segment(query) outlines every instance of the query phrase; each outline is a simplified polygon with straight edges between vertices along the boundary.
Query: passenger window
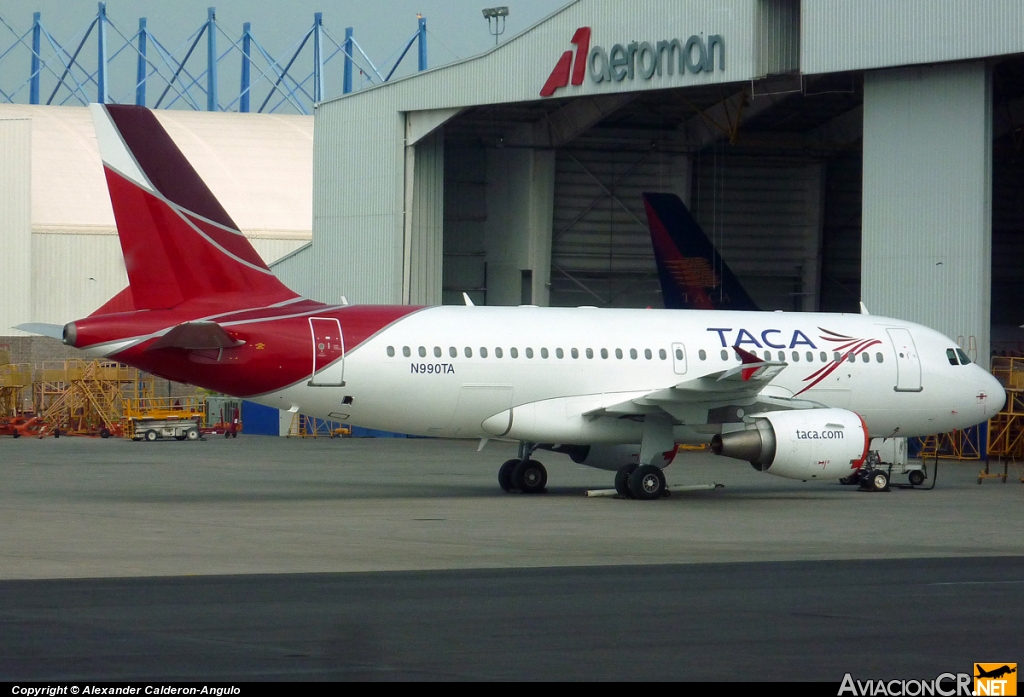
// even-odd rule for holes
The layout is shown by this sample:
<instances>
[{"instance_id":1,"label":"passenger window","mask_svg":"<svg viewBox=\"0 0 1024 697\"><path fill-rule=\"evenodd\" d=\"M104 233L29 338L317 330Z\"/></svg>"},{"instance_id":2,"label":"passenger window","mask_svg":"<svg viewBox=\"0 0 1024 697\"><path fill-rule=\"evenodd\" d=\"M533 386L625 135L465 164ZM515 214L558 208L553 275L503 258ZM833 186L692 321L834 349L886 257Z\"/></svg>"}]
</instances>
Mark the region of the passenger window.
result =
<instances>
[{"instance_id":1,"label":"passenger window","mask_svg":"<svg viewBox=\"0 0 1024 697\"><path fill-rule=\"evenodd\" d=\"M847 355L847 362L851 362L851 363L855 362L855 355L851 350Z\"/></svg>"},{"instance_id":2,"label":"passenger window","mask_svg":"<svg viewBox=\"0 0 1024 697\"><path fill-rule=\"evenodd\" d=\"M674 351L676 360L683 360L683 353L682 349L679 348L675 348Z\"/></svg>"},{"instance_id":3,"label":"passenger window","mask_svg":"<svg viewBox=\"0 0 1024 697\"><path fill-rule=\"evenodd\" d=\"M574 348L572 349L571 350L571 356L574 360L579 358L579 354L578 349Z\"/></svg>"},{"instance_id":4,"label":"passenger window","mask_svg":"<svg viewBox=\"0 0 1024 697\"><path fill-rule=\"evenodd\" d=\"M564 354L563 349L557 347L556 352L556 356L559 360L564 358Z\"/></svg>"},{"instance_id":5,"label":"passenger window","mask_svg":"<svg viewBox=\"0 0 1024 697\"><path fill-rule=\"evenodd\" d=\"M651 360L653 358L653 354L651 350L649 349L645 349L644 353L645 357L647 360Z\"/></svg>"},{"instance_id":6,"label":"passenger window","mask_svg":"<svg viewBox=\"0 0 1024 697\"><path fill-rule=\"evenodd\" d=\"M546 359L549 357L549 353L547 348L542 348L540 352L541 356L541 358Z\"/></svg>"},{"instance_id":7,"label":"passenger window","mask_svg":"<svg viewBox=\"0 0 1024 697\"><path fill-rule=\"evenodd\" d=\"M481 358L487 358L488 356L488 352L486 347L482 347L480 348L480 352L479 354Z\"/></svg>"},{"instance_id":8,"label":"passenger window","mask_svg":"<svg viewBox=\"0 0 1024 697\"><path fill-rule=\"evenodd\" d=\"M422 346L421 345L418 349L418 353L420 357L426 357L426 348Z\"/></svg>"},{"instance_id":9,"label":"passenger window","mask_svg":"<svg viewBox=\"0 0 1024 697\"><path fill-rule=\"evenodd\" d=\"M794 351L793 350L792 355L793 362L799 362L800 358L799 352L798 351Z\"/></svg>"},{"instance_id":10,"label":"passenger window","mask_svg":"<svg viewBox=\"0 0 1024 697\"><path fill-rule=\"evenodd\" d=\"M395 350L393 346L388 346L387 349L387 354L390 358L395 356Z\"/></svg>"},{"instance_id":11,"label":"passenger window","mask_svg":"<svg viewBox=\"0 0 1024 697\"><path fill-rule=\"evenodd\" d=\"M820 361L824 363L828 361L827 353L823 351L820 354Z\"/></svg>"},{"instance_id":12,"label":"passenger window","mask_svg":"<svg viewBox=\"0 0 1024 697\"><path fill-rule=\"evenodd\" d=\"M457 358L458 354L457 348L453 346L452 345L449 349L449 354L451 358Z\"/></svg>"},{"instance_id":13,"label":"passenger window","mask_svg":"<svg viewBox=\"0 0 1024 697\"><path fill-rule=\"evenodd\" d=\"M638 352L634 349L630 349L630 358L634 360L638 359Z\"/></svg>"},{"instance_id":14,"label":"passenger window","mask_svg":"<svg viewBox=\"0 0 1024 697\"><path fill-rule=\"evenodd\" d=\"M785 355L784 351L779 351L778 354L778 360L781 362L785 362Z\"/></svg>"},{"instance_id":15,"label":"passenger window","mask_svg":"<svg viewBox=\"0 0 1024 697\"><path fill-rule=\"evenodd\" d=\"M617 359L622 359L623 357L623 352L622 350L617 348L615 351L615 355Z\"/></svg>"},{"instance_id":16,"label":"passenger window","mask_svg":"<svg viewBox=\"0 0 1024 697\"><path fill-rule=\"evenodd\" d=\"M586 356L589 360L594 358L594 353L592 349L587 347L586 352Z\"/></svg>"},{"instance_id":17,"label":"passenger window","mask_svg":"<svg viewBox=\"0 0 1024 697\"><path fill-rule=\"evenodd\" d=\"M464 351L465 355L467 358L471 358L473 354L471 348L469 347L465 347Z\"/></svg>"},{"instance_id":18,"label":"passenger window","mask_svg":"<svg viewBox=\"0 0 1024 697\"><path fill-rule=\"evenodd\" d=\"M526 356L526 358L531 359L534 357L534 353L532 348L526 348L525 352Z\"/></svg>"},{"instance_id":19,"label":"passenger window","mask_svg":"<svg viewBox=\"0 0 1024 697\"><path fill-rule=\"evenodd\" d=\"M698 351L698 356L701 361L707 360L706 359L707 355L705 350L702 349Z\"/></svg>"},{"instance_id":20,"label":"passenger window","mask_svg":"<svg viewBox=\"0 0 1024 697\"><path fill-rule=\"evenodd\" d=\"M972 363L972 362L965 352L961 349L958 348L956 351L958 356L960 357L960 361L962 365L968 365Z\"/></svg>"},{"instance_id":21,"label":"passenger window","mask_svg":"<svg viewBox=\"0 0 1024 697\"><path fill-rule=\"evenodd\" d=\"M607 349L603 348L600 351L601 358L604 359L608 359L609 355Z\"/></svg>"},{"instance_id":22,"label":"passenger window","mask_svg":"<svg viewBox=\"0 0 1024 697\"><path fill-rule=\"evenodd\" d=\"M660 349L659 352L659 358L662 360L667 360L667 353L664 349Z\"/></svg>"},{"instance_id":23,"label":"passenger window","mask_svg":"<svg viewBox=\"0 0 1024 697\"><path fill-rule=\"evenodd\" d=\"M518 349L514 347L510 348L510 354L511 358L515 359L518 358Z\"/></svg>"},{"instance_id":24,"label":"passenger window","mask_svg":"<svg viewBox=\"0 0 1024 697\"><path fill-rule=\"evenodd\" d=\"M842 360L841 355L839 352L835 352L834 355L834 362L839 362Z\"/></svg>"},{"instance_id":25,"label":"passenger window","mask_svg":"<svg viewBox=\"0 0 1024 697\"><path fill-rule=\"evenodd\" d=\"M862 357L862 362L867 364L870 360L870 356L868 352L861 353Z\"/></svg>"},{"instance_id":26,"label":"passenger window","mask_svg":"<svg viewBox=\"0 0 1024 697\"><path fill-rule=\"evenodd\" d=\"M813 352L809 351L807 352L806 353L806 358L807 362L813 362L814 358Z\"/></svg>"},{"instance_id":27,"label":"passenger window","mask_svg":"<svg viewBox=\"0 0 1024 697\"><path fill-rule=\"evenodd\" d=\"M771 352L766 350L765 352L764 350L764 358L767 362L771 360Z\"/></svg>"},{"instance_id":28,"label":"passenger window","mask_svg":"<svg viewBox=\"0 0 1024 697\"><path fill-rule=\"evenodd\" d=\"M410 347L406 346L402 348L403 354L404 357L409 357L411 356L411 352Z\"/></svg>"},{"instance_id":29,"label":"passenger window","mask_svg":"<svg viewBox=\"0 0 1024 697\"><path fill-rule=\"evenodd\" d=\"M884 359L883 354L879 352L877 353L876 354L876 361L879 363L883 363Z\"/></svg>"},{"instance_id":30,"label":"passenger window","mask_svg":"<svg viewBox=\"0 0 1024 697\"><path fill-rule=\"evenodd\" d=\"M499 359L503 357L503 350L499 347L494 348L495 357Z\"/></svg>"},{"instance_id":31,"label":"passenger window","mask_svg":"<svg viewBox=\"0 0 1024 697\"><path fill-rule=\"evenodd\" d=\"M435 346L433 350L434 354L435 357L440 358L442 355L442 350L439 346Z\"/></svg>"},{"instance_id":32,"label":"passenger window","mask_svg":"<svg viewBox=\"0 0 1024 697\"><path fill-rule=\"evenodd\" d=\"M726 349L722 349L720 353L722 361L723 360L724 361L728 360L728 353Z\"/></svg>"}]
</instances>

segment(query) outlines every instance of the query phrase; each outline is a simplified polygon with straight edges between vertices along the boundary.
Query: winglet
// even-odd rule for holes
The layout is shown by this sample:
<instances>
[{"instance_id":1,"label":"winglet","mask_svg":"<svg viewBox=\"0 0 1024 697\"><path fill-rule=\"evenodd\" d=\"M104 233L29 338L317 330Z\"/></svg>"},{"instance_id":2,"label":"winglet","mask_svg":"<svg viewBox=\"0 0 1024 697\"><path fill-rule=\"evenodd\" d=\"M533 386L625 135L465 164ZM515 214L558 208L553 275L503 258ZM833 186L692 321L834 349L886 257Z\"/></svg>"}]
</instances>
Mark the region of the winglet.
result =
<instances>
[{"instance_id":1,"label":"winglet","mask_svg":"<svg viewBox=\"0 0 1024 697\"><path fill-rule=\"evenodd\" d=\"M474 304L471 299L466 292L463 292L463 296L465 304L465 306L470 306L470 307L474 306Z\"/></svg>"},{"instance_id":2,"label":"winglet","mask_svg":"<svg viewBox=\"0 0 1024 697\"><path fill-rule=\"evenodd\" d=\"M870 315L870 314L866 306L863 301L859 301L860 310L860 314L865 315Z\"/></svg>"},{"instance_id":3,"label":"winglet","mask_svg":"<svg viewBox=\"0 0 1024 697\"><path fill-rule=\"evenodd\" d=\"M744 366L750 366L744 368L741 373L741 377L743 381L748 381L758 369L764 365L764 361L755 355L737 346L733 347Z\"/></svg>"}]
</instances>

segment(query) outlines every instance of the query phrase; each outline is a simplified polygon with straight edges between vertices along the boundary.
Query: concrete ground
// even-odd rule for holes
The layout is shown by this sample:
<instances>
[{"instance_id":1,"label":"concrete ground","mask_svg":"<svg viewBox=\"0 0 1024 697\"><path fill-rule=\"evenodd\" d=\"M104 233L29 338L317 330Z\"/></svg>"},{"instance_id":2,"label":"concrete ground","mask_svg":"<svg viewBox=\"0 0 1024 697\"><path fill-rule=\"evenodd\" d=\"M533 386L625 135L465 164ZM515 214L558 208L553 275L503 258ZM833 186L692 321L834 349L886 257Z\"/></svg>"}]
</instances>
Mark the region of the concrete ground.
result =
<instances>
[{"instance_id":1,"label":"concrete ground","mask_svg":"<svg viewBox=\"0 0 1024 697\"><path fill-rule=\"evenodd\" d=\"M375 440L242 438L150 443L75 438L0 440L0 579L27 579L374 571L926 557L1015 556L1024 554L1023 486L1015 469L1005 485L994 479L976 485L980 463L941 462L936 489L866 493L834 483L792 481L758 473L745 463L683 452L667 472L670 485L717 482L725 488L679 494L652 503L583 496L588 488L610 488L613 474L576 465L563 455L541 453L549 472L549 493L533 496L503 493L496 484L496 469L515 452L512 445L492 442L480 453L475 442L416 439Z\"/></svg>"}]
</instances>

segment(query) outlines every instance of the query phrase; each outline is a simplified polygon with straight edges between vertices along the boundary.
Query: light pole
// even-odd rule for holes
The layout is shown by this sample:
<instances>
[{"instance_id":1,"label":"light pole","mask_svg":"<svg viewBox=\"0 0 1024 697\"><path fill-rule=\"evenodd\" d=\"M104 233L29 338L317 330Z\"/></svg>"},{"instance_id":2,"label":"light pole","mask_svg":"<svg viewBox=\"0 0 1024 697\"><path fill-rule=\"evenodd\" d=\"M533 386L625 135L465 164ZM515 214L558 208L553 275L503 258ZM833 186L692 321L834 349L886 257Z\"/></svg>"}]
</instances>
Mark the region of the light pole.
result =
<instances>
[{"instance_id":1,"label":"light pole","mask_svg":"<svg viewBox=\"0 0 1024 697\"><path fill-rule=\"evenodd\" d=\"M499 7L487 8L482 10L483 16L487 19L489 31L495 38L495 45L497 46L499 36L504 33L506 19L509 13L508 6L501 6Z\"/></svg>"}]
</instances>

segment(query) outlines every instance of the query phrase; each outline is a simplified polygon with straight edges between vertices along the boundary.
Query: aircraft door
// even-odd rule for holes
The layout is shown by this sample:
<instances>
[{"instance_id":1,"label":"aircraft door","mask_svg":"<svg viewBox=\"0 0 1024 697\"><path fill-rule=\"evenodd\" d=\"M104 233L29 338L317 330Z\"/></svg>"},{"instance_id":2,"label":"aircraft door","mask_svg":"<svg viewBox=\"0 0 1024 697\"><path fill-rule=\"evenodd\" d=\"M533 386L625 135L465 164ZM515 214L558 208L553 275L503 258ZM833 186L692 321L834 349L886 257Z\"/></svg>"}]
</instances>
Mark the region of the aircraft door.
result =
<instances>
[{"instance_id":1,"label":"aircraft door","mask_svg":"<svg viewBox=\"0 0 1024 697\"><path fill-rule=\"evenodd\" d=\"M909 330L902 328L891 328L887 330L894 347L897 367L897 382L894 389L899 392L919 392L923 390L921 379L921 363L914 342Z\"/></svg>"},{"instance_id":2,"label":"aircraft door","mask_svg":"<svg viewBox=\"0 0 1024 697\"><path fill-rule=\"evenodd\" d=\"M309 386L343 386L344 354L344 344L340 321L335 318L324 318L310 317L309 321L312 340L312 368Z\"/></svg>"},{"instance_id":3,"label":"aircraft door","mask_svg":"<svg viewBox=\"0 0 1024 697\"><path fill-rule=\"evenodd\" d=\"M681 375L687 373L687 365L685 345L682 343L677 342L672 344L672 355L674 371L677 374Z\"/></svg>"}]
</instances>

